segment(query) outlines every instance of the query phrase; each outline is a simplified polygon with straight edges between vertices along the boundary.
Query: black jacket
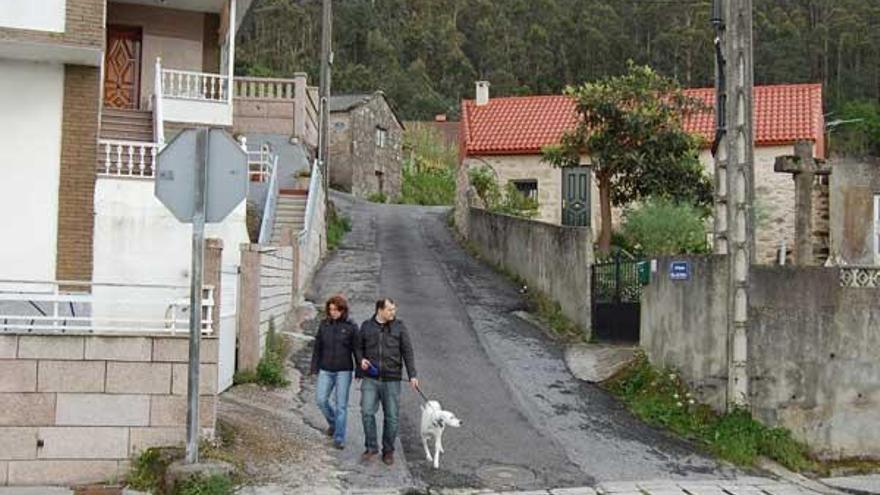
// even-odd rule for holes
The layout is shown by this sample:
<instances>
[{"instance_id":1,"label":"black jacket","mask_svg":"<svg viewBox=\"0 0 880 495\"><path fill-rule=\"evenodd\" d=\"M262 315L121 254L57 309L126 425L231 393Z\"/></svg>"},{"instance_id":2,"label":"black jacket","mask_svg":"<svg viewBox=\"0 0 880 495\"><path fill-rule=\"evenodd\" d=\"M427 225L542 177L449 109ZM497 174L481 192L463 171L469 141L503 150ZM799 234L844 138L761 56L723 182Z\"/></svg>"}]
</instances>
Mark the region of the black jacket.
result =
<instances>
[{"instance_id":1,"label":"black jacket","mask_svg":"<svg viewBox=\"0 0 880 495\"><path fill-rule=\"evenodd\" d=\"M321 323L315 339L311 364L311 373L316 373L320 370L336 372L341 371L352 371L354 367L354 350L356 335L358 331L357 325L350 319L342 320L335 320L325 319Z\"/></svg>"},{"instance_id":2,"label":"black jacket","mask_svg":"<svg viewBox=\"0 0 880 495\"><path fill-rule=\"evenodd\" d=\"M411 342L406 328L402 321L394 320L389 323L381 324L374 317L366 321L361 325L355 349L356 360L359 365L364 357L379 369L379 379L387 381L402 380L402 367L406 366L407 374L410 379L416 378L417 374L415 366ZM362 372L361 376L369 376L368 372Z\"/></svg>"}]
</instances>

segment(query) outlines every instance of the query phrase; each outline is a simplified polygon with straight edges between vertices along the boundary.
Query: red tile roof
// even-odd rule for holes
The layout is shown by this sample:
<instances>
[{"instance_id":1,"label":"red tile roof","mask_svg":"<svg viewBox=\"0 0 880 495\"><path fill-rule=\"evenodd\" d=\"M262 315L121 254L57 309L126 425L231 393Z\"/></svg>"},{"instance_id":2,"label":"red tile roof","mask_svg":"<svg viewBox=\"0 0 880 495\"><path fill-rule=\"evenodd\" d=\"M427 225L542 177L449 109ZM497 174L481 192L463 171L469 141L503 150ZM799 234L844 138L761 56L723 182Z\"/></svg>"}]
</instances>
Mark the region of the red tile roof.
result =
<instances>
[{"instance_id":1,"label":"red tile roof","mask_svg":"<svg viewBox=\"0 0 880 495\"><path fill-rule=\"evenodd\" d=\"M543 146L557 143L564 131L573 127L576 121L573 99L560 95L491 98L485 106L477 106L473 100L463 100L462 108L461 144L465 155L538 154ZM785 84L787 85L756 86L754 90L755 146L768 146L789 144L799 140L811 140L817 143L816 156L824 156L824 121L822 111L822 89L820 84ZM704 137L710 145L714 135L714 110L709 111L685 118L685 129ZM710 107L714 107L714 88L696 88L684 90L691 96L704 100Z\"/></svg>"}]
</instances>

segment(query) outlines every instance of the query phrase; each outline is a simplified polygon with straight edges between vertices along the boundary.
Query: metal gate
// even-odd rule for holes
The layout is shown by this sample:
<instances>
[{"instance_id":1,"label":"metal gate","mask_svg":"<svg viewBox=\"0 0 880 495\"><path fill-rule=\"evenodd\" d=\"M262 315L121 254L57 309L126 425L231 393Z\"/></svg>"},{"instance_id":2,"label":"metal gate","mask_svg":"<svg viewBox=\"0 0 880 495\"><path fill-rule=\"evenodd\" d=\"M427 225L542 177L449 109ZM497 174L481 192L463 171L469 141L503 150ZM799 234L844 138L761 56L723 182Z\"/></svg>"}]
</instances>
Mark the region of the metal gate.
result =
<instances>
[{"instance_id":1,"label":"metal gate","mask_svg":"<svg viewBox=\"0 0 880 495\"><path fill-rule=\"evenodd\" d=\"M596 263L592 266L591 281L592 331L596 339L605 341L637 343L639 339L640 315L640 297L648 263L645 261L627 258L619 251L609 260Z\"/></svg>"}]
</instances>

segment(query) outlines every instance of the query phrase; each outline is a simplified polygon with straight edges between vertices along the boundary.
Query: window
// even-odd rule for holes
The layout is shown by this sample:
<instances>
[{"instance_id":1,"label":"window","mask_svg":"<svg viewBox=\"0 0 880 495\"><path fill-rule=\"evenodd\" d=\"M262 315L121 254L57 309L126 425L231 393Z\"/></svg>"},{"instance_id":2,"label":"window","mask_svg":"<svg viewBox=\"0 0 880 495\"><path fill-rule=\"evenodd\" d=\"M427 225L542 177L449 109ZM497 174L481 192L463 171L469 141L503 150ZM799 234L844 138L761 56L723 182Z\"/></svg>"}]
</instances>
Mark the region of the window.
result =
<instances>
[{"instance_id":1,"label":"window","mask_svg":"<svg viewBox=\"0 0 880 495\"><path fill-rule=\"evenodd\" d=\"M376 147L380 148L384 148L386 146L387 138L387 130L380 127L376 127Z\"/></svg>"},{"instance_id":2,"label":"window","mask_svg":"<svg viewBox=\"0 0 880 495\"><path fill-rule=\"evenodd\" d=\"M874 254L875 264L880 264L880 194L875 194L874 197L874 245Z\"/></svg>"},{"instance_id":3,"label":"window","mask_svg":"<svg viewBox=\"0 0 880 495\"><path fill-rule=\"evenodd\" d=\"M531 179L527 180L520 180L512 181L518 191L528 198L536 200L538 199L538 184L537 180Z\"/></svg>"}]
</instances>

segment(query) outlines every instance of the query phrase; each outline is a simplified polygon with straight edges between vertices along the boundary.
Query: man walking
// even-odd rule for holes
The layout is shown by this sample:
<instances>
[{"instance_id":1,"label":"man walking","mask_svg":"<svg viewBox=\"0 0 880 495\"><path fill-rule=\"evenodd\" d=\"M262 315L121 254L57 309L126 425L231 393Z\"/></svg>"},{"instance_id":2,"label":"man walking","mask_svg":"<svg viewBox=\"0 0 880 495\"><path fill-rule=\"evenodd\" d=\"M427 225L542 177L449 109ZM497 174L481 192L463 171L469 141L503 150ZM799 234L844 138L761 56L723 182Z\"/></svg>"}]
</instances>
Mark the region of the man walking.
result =
<instances>
[{"instance_id":1,"label":"man walking","mask_svg":"<svg viewBox=\"0 0 880 495\"><path fill-rule=\"evenodd\" d=\"M382 461L389 466L394 463L394 448L398 430L399 401L402 376L402 367L405 365L410 383L415 388L419 387L411 343L407 330L402 321L396 319L396 306L392 299L384 298L377 301L374 317L362 323L355 347L356 358L363 373L361 408L366 450L361 458L366 461L370 460L378 454L377 430L375 418L380 402L383 410Z\"/></svg>"}]
</instances>

